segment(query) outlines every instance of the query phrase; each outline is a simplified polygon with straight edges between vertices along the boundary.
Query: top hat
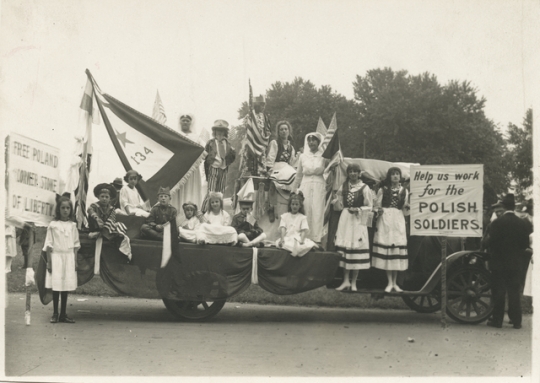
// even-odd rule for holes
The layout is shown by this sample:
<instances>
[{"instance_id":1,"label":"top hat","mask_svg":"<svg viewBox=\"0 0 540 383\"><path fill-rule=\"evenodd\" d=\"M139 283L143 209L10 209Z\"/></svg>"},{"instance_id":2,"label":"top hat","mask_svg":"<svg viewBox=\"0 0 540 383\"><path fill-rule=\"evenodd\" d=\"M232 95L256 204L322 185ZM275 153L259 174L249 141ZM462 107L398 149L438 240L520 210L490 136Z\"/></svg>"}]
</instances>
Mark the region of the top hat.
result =
<instances>
[{"instance_id":1,"label":"top hat","mask_svg":"<svg viewBox=\"0 0 540 383\"><path fill-rule=\"evenodd\" d=\"M119 189L123 187L123 183L121 178L120 177L116 177L112 183L112 184L115 188Z\"/></svg>"},{"instance_id":2,"label":"top hat","mask_svg":"<svg viewBox=\"0 0 540 383\"><path fill-rule=\"evenodd\" d=\"M171 196L170 192L170 188L168 187L160 187L157 194L159 195L157 196L164 194L169 196L169 197Z\"/></svg>"},{"instance_id":3,"label":"top hat","mask_svg":"<svg viewBox=\"0 0 540 383\"><path fill-rule=\"evenodd\" d=\"M227 130L229 129L229 125L227 121L219 119L215 121L213 126L212 129L223 129Z\"/></svg>"},{"instance_id":4,"label":"top hat","mask_svg":"<svg viewBox=\"0 0 540 383\"><path fill-rule=\"evenodd\" d=\"M96 198L100 198L98 196L104 192L110 193L109 194L111 198L115 198L117 193L115 188L110 184L106 183L103 183L99 184L94 188L93 192Z\"/></svg>"},{"instance_id":5,"label":"top hat","mask_svg":"<svg viewBox=\"0 0 540 383\"><path fill-rule=\"evenodd\" d=\"M514 210L515 208L515 199L514 194L509 193L502 198L501 204L505 209L510 210Z\"/></svg>"}]
</instances>

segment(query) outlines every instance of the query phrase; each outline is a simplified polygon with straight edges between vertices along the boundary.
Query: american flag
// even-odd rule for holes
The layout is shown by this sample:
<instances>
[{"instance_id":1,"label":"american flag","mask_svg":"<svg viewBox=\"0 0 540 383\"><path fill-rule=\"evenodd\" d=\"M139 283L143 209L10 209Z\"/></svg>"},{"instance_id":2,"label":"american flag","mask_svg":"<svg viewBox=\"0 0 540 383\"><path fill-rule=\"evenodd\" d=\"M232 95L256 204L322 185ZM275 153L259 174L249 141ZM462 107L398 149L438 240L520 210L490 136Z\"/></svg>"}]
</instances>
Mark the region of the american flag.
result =
<instances>
[{"instance_id":1,"label":"american flag","mask_svg":"<svg viewBox=\"0 0 540 383\"><path fill-rule=\"evenodd\" d=\"M86 204L89 181L89 176L92 152L92 122L98 122L98 113L93 107L93 85L90 79L88 79L80 106L86 127L81 156L81 161L79 169L79 178L78 185L74 192L75 204L74 210L78 228L87 227L88 223Z\"/></svg>"},{"instance_id":2,"label":"american flag","mask_svg":"<svg viewBox=\"0 0 540 383\"><path fill-rule=\"evenodd\" d=\"M332 139L337 129L337 125L336 114L335 112L334 114L331 121L329 126L322 144L321 147L323 151L325 150Z\"/></svg>"},{"instance_id":3,"label":"american flag","mask_svg":"<svg viewBox=\"0 0 540 383\"><path fill-rule=\"evenodd\" d=\"M327 128L324 123L321 117L319 117L318 124L316 128L316 132L322 134L323 137L325 137L327 133Z\"/></svg>"},{"instance_id":4,"label":"american flag","mask_svg":"<svg viewBox=\"0 0 540 383\"><path fill-rule=\"evenodd\" d=\"M210 140L211 136L207 129L203 128L202 127L200 131L199 138L200 142L205 144Z\"/></svg>"},{"instance_id":5,"label":"american flag","mask_svg":"<svg viewBox=\"0 0 540 383\"><path fill-rule=\"evenodd\" d=\"M159 92L160 91L157 91L153 109L152 118L161 123L161 124L165 124L167 120L163 104L160 97Z\"/></svg>"},{"instance_id":6,"label":"american flag","mask_svg":"<svg viewBox=\"0 0 540 383\"><path fill-rule=\"evenodd\" d=\"M261 132L258 126L257 121L257 117L253 108L253 94L251 85L249 82L249 112L247 117L246 126L246 136L245 145L250 148L253 153L257 156L264 154L265 150L269 143L270 132L266 125L266 118L264 122L263 120L264 127Z\"/></svg>"}]
</instances>

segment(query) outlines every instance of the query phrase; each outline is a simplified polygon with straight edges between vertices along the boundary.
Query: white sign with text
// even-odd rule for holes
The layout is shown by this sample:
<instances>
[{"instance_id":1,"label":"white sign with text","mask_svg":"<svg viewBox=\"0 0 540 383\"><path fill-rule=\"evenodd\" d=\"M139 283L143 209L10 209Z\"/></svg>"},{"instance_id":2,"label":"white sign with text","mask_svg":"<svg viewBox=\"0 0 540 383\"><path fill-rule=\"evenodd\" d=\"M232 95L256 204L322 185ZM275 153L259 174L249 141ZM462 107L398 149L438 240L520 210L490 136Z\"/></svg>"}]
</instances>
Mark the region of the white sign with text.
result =
<instances>
[{"instance_id":1,"label":"white sign with text","mask_svg":"<svg viewBox=\"0 0 540 383\"><path fill-rule=\"evenodd\" d=\"M411 201L411 219L410 223L411 235L428 236L476 237L482 237L483 209L483 165L426 165L418 166L411 166L410 177Z\"/></svg>"},{"instance_id":2,"label":"white sign with text","mask_svg":"<svg viewBox=\"0 0 540 383\"><path fill-rule=\"evenodd\" d=\"M50 146L12 132L9 137L9 144L7 156L7 180L8 185L7 196L7 216L14 216L28 222L32 222L38 226L47 226L54 217L56 195L59 191L60 178L59 163L59 149Z\"/></svg>"}]
</instances>

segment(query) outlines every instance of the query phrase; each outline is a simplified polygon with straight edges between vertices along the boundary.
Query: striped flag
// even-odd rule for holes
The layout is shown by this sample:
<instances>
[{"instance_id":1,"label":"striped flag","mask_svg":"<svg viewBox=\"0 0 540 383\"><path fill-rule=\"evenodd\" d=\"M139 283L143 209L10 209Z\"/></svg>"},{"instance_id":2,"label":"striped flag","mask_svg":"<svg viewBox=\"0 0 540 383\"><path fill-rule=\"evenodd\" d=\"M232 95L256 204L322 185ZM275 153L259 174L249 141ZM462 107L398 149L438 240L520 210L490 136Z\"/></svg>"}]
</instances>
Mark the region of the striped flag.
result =
<instances>
[{"instance_id":1,"label":"striped flag","mask_svg":"<svg viewBox=\"0 0 540 383\"><path fill-rule=\"evenodd\" d=\"M337 129L336 113L334 113L334 114L331 121L322 144L321 146L323 150L326 150L326 148L330 142L333 136Z\"/></svg>"},{"instance_id":2,"label":"striped flag","mask_svg":"<svg viewBox=\"0 0 540 383\"><path fill-rule=\"evenodd\" d=\"M152 118L161 123L161 124L165 124L167 120L163 104L159 94L159 90L158 92L157 90L156 97L153 108Z\"/></svg>"},{"instance_id":3,"label":"striped flag","mask_svg":"<svg viewBox=\"0 0 540 383\"><path fill-rule=\"evenodd\" d=\"M268 119L264 113L256 114L253 108L253 96L251 84L249 82L249 112L247 116L246 127L246 136L245 145L257 156L264 154L265 150L269 143L270 133L270 129Z\"/></svg>"},{"instance_id":4,"label":"striped flag","mask_svg":"<svg viewBox=\"0 0 540 383\"><path fill-rule=\"evenodd\" d=\"M330 210L330 203L332 196L332 191L336 191L343 181L341 175L341 171L339 171L339 166L343 161L343 156L340 145L339 134L337 127L336 115L335 112L324 140L326 143L325 149L322 156L330 160L324 172L324 176L327 180L331 172L332 174L331 180L333 181L330 189L327 190L325 213L325 221L328 219Z\"/></svg>"},{"instance_id":5,"label":"striped flag","mask_svg":"<svg viewBox=\"0 0 540 383\"><path fill-rule=\"evenodd\" d=\"M73 194L75 201L74 208L78 229L88 226L88 221L86 204L89 180L89 175L91 167L92 145L92 122L99 123L98 114L93 105L93 85L90 79L88 79L80 106L82 113L82 118L85 124L85 134L82 144L81 161L79 167L79 178L77 186Z\"/></svg>"},{"instance_id":6,"label":"striped flag","mask_svg":"<svg viewBox=\"0 0 540 383\"><path fill-rule=\"evenodd\" d=\"M321 117L319 117L318 124L316 128L316 132L321 134L324 138L326 136L327 132L327 128L324 123Z\"/></svg>"},{"instance_id":7,"label":"striped flag","mask_svg":"<svg viewBox=\"0 0 540 383\"><path fill-rule=\"evenodd\" d=\"M152 207L157 201L157 192L160 187L167 187L172 188L186 180L189 170L194 166L198 166L203 160L204 148L185 137L178 132L141 113L106 93L102 93L89 71L85 71L93 84L94 96L107 132L125 170L135 169L142 176L142 180L137 184L137 189L144 201L149 200Z\"/></svg>"}]
</instances>

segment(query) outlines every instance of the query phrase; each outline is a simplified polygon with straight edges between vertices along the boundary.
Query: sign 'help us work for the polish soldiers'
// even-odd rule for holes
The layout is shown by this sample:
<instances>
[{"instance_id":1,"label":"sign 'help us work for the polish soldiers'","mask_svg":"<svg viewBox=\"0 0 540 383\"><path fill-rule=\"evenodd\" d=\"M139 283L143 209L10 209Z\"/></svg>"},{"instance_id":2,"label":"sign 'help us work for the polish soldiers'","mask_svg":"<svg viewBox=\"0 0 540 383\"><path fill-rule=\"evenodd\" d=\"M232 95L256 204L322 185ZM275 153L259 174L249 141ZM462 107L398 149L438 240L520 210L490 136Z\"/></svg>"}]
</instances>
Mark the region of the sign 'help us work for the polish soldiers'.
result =
<instances>
[{"instance_id":1,"label":"sign 'help us work for the polish soldiers'","mask_svg":"<svg viewBox=\"0 0 540 383\"><path fill-rule=\"evenodd\" d=\"M60 174L59 169L59 149L14 133L10 133L8 140L7 155L7 172L6 176L7 190L7 216L13 216L28 222L32 222L39 226L47 226L54 217L55 201L56 195L59 191Z\"/></svg>"},{"instance_id":2,"label":"sign 'help us work for the polish soldiers'","mask_svg":"<svg viewBox=\"0 0 540 383\"><path fill-rule=\"evenodd\" d=\"M410 184L411 196L410 200L411 216L410 226L412 235L431 236L468 237L481 237L483 230L482 226L483 220L483 165L426 165L424 166L411 166Z\"/></svg>"}]
</instances>

